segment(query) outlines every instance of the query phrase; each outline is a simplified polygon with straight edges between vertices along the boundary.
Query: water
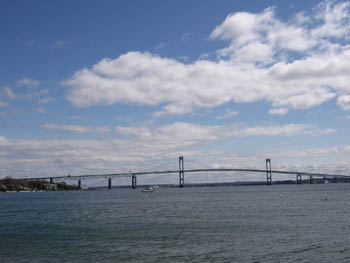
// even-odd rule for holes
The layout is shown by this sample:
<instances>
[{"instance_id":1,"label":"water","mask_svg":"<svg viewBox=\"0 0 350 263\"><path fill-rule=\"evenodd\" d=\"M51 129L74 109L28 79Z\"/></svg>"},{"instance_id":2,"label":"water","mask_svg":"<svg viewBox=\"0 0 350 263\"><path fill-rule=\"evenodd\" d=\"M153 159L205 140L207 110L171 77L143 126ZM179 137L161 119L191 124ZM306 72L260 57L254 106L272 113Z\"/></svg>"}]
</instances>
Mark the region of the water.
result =
<instances>
[{"instance_id":1,"label":"water","mask_svg":"<svg viewBox=\"0 0 350 263\"><path fill-rule=\"evenodd\" d=\"M29 193L14 193L0 194L0 263L15 262L350 262L350 184L327 184L325 185L301 185L218 187L171 189L157 189L154 193L142 194L140 190L120 189L97 191Z\"/></svg>"}]
</instances>

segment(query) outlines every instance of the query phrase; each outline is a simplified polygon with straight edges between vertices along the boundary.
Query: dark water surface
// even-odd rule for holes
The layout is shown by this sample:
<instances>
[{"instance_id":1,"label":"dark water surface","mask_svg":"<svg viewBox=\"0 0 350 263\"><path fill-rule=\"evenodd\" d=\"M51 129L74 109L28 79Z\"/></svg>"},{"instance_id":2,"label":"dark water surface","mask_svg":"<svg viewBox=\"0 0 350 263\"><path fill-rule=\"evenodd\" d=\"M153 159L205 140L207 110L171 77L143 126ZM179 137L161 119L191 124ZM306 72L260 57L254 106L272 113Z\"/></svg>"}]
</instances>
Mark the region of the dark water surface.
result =
<instances>
[{"instance_id":1,"label":"dark water surface","mask_svg":"<svg viewBox=\"0 0 350 263\"><path fill-rule=\"evenodd\" d=\"M218 187L158 189L154 193L142 194L140 190L118 189L99 191L28 193L14 193L0 194L0 263L15 262L350 262L350 184L326 184L324 185L305 185Z\"/></svg>"}]
</instances>

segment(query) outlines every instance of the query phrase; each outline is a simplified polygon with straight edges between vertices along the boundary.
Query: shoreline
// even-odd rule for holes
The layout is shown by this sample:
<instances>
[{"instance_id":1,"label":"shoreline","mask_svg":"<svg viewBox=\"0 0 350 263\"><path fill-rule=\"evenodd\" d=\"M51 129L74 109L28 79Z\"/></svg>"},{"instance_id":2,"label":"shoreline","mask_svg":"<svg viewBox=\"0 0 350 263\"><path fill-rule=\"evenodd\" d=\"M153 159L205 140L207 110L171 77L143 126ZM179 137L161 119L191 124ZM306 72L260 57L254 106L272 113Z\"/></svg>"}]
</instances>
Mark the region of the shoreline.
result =
<instances>
[{"instance_id":1,"label":"shoreline","mask_svg":"<svg viewBox=\"0 0 350 263\"><path fill-rule=\"evenodd\" d=\"M235 182L213 183L193 183L185 184L185 188L200 187L213 187L236 186L265 186L267 185L265 181L252 181L248 182L247 181L243 182ZM86 189L76 189L54 190L23 190L17 191L19 190L14 190L0 191L0 193L17 193L22 192L26 193L39 192L50 192L81 191L85 191L102 190L107 188L107 186L99 186L93 187L93 186ZM176 184L154 184L146 185L137 185L137 188L141 189L146 187L153 186L157 186L161 188L176 188L180 187ZM270 185L299 185L296 181L292 180L285 180L281 181L275 181ZM313 184L317 185L328 184L328 183L333 184L343 184L350 183L350 181L343 181L337 182L327 181L326 183L321 180L314 180ZM131 186L127 185L123 185L119 186L112 186L112 189L131 189ZM310 185L309 180L303 180L300 185Z\"/></svg>"}]
</instances>

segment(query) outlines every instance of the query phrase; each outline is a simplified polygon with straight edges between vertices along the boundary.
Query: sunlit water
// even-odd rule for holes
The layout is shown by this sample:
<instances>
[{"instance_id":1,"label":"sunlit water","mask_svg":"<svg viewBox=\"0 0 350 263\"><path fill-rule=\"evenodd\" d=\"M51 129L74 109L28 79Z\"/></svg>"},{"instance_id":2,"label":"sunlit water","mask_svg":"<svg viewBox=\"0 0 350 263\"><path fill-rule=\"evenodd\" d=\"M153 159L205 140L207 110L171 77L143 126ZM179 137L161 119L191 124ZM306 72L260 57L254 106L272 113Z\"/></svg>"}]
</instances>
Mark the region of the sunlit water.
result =
<instances>
[{"instance_id":1,"label":"sunlit water","mask_svg":"<svg viewBox=\"0 0 350 263\"><path fill-rule=\"evenodd\" d=\"M140 190L120 189L97 191L31 193L12 193L0 194L0 263L11 262L350 262L350 184L326 184L324 185L301 185L218 187L157 189L154 193L144 194Z\"/></svg>"}]
</instances>

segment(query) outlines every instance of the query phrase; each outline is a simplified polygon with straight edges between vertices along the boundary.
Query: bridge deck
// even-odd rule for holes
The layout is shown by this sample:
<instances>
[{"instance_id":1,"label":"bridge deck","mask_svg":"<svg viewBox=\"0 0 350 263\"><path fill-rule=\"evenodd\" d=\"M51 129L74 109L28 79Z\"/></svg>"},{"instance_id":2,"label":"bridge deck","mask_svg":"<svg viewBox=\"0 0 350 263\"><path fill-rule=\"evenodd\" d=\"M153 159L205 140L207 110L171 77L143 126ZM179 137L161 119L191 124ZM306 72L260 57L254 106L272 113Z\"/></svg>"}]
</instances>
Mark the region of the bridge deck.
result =
<instances>
[{"instance_id":1,"label":"bridge deck","mask_svg":"<svg viewBox=\"0 0 350 263\"><path fill-rule=\"evenodd\" d=\"M71 175L59 176L45 177L41 177L25 178L25 180L39 180L60 179L71 179L96 178L119 177L130 177L133 175L137 176L138 175L149 175L164 174L179 173L179 170L165 170L163 171L153 171L126 173L99 174L81 175L69 176ZM210 169L192 169L184 170L184 173L190 173L211 172L245 172L262 173L266 173L266 170L258 169L223 168L214 168ZM342 178L350 178L350 175L329 174L323 173L302 172L296 171L289 171L271 170L272 174L276 174L295 175L299 174L302 176L309 176L318 177L335 178L333 177Z\"/></svg>"}]
</instances>

